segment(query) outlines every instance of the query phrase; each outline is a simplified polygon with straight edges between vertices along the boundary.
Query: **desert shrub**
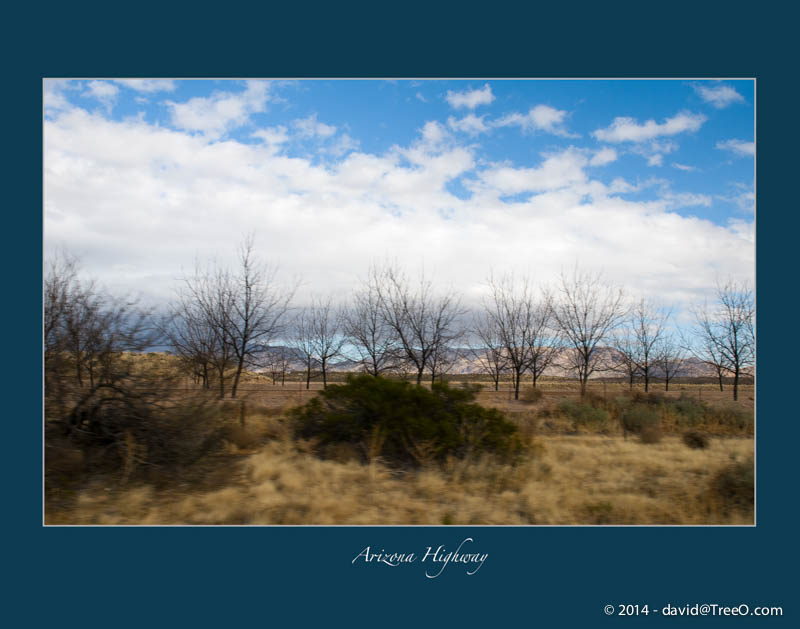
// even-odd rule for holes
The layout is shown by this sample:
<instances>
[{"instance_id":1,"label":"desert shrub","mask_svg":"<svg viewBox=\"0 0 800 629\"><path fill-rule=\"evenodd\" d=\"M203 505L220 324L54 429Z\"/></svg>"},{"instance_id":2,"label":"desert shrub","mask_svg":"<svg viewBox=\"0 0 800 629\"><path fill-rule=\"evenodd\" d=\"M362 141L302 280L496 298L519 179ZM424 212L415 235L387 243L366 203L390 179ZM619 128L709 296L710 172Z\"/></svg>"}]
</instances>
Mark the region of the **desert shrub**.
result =
<instances>
[{"instance_id":1,"label":"desert shrub","mask_svg":"<svg viewBox=\"0 0 800 629\"><path fill-rule=\"evenodd\" d=\"M750 458L742 462L735 462L721 469L711 479L711 492L726 513L735 510L746 512L752 511L754 507L754 460Z\"/></svg>"},{"instance_id":2,"label":"desert shrub","mask_svg":"<svg viewBox=\"0 0 800 629\"><path fill-rule=\"evenodd\" d=\"M613 522L614 518L614 507L608 500L595 503L588 503L584 505L583 509L586 517L589 522L595 524L609 524Z\"/></svg>"},{"instance_id":3,"label":"desert shrub","mask_svg":"<svg viewBox=\"0 0 800 629\"><path fill-rule=\"evenodd\" d=\"M754 419L752 411L735 405L725 405L723 406L709 406L706 410L705 418L707 423L739 431L744 431L752 429Z\"/></svg>"},{"instance_id":4,"label":"desert shrub","mask_svg":"<svg viewBox=\"0 0 800 629\"><path fill-rule=\"evenodd\" d=\"M333 443L347 443L360 447L365 461L377 456L390 463L417 465L430 461L441 461L450 456L462 457L473 452L487 452L506 457L515 455L523 448L515 426L498 410L485 408L475 403L476 388L453 388L444 383L434 384L430 390L404 381L396 381L364 375L355 376L349 375L344 385L330 386L304 405L290 411L296 438L315 439L322 450Z\"/></svg>"},{"instance_id":5,"label":"desert shrub","mask_svg":"<svg viewBox=\"0 0 800 629\"><path fill-rule=\"evenodd\" d=\"M631 399L634 404L659 405L664 403L664 396L662 393L653 391L648 392L638 391L639 390L632 392Z\"/></svg>"},{"instance_id":6,"label":"desert shrub","mask_svg":"<svg viewBox=\"0 0 800 629\"><path fill-rule=\"evenodd\" d=\"M217 411L212 404L201 398L169 402L157 398L152 391L141 392L121 384L96 386L77 402L63 420L47 422L46 443L55 443L56 437L84 452L86 473L103 472L119 473L127 480L142 472L158 468L165 470L177 468L192 464L221 444L223 436ZM50 462L45 459L46 472Z\"/></svg>"},{"instance_id":7,"label":"desert shrub","mask_svg":"<svg viewBox=\"0 0 800 629\"><path fill-rule=\"evenodd\" d=\"M541 400L543 396L543 393L541 389L536 387L529 387L522 390L520 394L520 400L527 403L535 403Z\"/></svg>"},{"instance_id":8,"label":"desert shrub","mask_svg":"<svg viewBox=\"0 0 800 629\"><path fill-rule=\"evenodd\" d=\"M639 438L642 444L653 444L658 443L663 439L663 434L659 423L654 423L643 426L639 432Z\"/></svg>"},{"instance_id":9,"label":"desert shrub","mask_svg":"<svg viewBox=\"0 0 800 629\"><path fill-rule=\"evenodd\" d=\"M223 434L224 439L233 444L240 449L249 449L258 445L264 441L265 435L250 424L243 425L237 424L229 424L224 427Z\"/></svg>"},{"instance_id":10,"label":"desert shrub","mask_svg":"<svg viewBox=\"0 0 800 629\"><path fill-rule=\"evenodd\" d=\"M605 396L596 392L592 391L586 391L581 397L581 402L589 405L595 408L605 408L607 404L607 400Z\"/></svg>"},{"instance_id":11,"label":"desert shrub","mask_svg":"<svg viewBox=\"0 0 800 629\"><path fill-rule=\"evenodd\" d=\"M706 407L703 402L687 396L684 393L679 399L670 401L670 407L674 412L678 424L692 426L702 423L705 415Z\"/></svg>"},{"instance_id":12,"label":"desert shrub","mask_svg":"<svg viewBox=\"0 0 800 629\"><path fill-rule=\"evenodd\" d=\"M682 440L689 448L696 449L706 449L709 445L709 438L705 434L695 430L691 430L683 434Z\"/></svg>"},{"instance_id":13,"label":"desert shrub","mask_svg":"<svg viewBox=\"0 0 800 629\"><path fill-rule=\"evenodd\" d=\"M561 402L560 409L563 413L574 421L577 427L579 425L585 426L590 425L601 426L606 424L609 418L609 414L605 409L593 406L585 402L568 399Z\"/></svg>"},{"instance_id":14,"label":"desert shrub","mask_svg":"<svg viewBox=\"0 0 800 629\"><path fill-rule=\"evenodd\" d=\"M621 420L624 434L630 432L639 435L646 429L656 426L660 428L660 416L658 411L651 406L646 404L633 404L622 413Z\"/></svg>"}]
</instances>

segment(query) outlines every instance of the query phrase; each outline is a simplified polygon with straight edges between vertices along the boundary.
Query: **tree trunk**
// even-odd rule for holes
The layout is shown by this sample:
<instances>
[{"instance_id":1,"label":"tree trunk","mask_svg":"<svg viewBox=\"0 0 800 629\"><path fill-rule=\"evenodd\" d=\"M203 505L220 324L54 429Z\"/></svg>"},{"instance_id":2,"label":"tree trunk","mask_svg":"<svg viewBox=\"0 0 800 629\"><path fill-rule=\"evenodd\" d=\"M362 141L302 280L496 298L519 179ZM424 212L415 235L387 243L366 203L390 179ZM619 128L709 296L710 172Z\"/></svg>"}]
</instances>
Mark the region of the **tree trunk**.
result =
<instances>
[{"instance_id":1,"label":"tree trunk","mask_svg":"<svg viewBox=\"0 0 800 629\"><path fill-rule=\"evenodd\" d=\"M232 390L231 397L235 398L236 396L238 385L240 378L241 373L243 369L243 359L238 362L236 373L234 377L234 381L232 386Z\"/></svg>"},{"instance_id":2,"label":"tree trunk","mask_svg":"<svg viewBox=\"0 0 800 629\"><path fill-rule=\"evenodd\" d=\"M737 367L734 373L733 396L734 401L738 401L738 386L740 374L739 368Z\"/></svg>"}]
</instances>

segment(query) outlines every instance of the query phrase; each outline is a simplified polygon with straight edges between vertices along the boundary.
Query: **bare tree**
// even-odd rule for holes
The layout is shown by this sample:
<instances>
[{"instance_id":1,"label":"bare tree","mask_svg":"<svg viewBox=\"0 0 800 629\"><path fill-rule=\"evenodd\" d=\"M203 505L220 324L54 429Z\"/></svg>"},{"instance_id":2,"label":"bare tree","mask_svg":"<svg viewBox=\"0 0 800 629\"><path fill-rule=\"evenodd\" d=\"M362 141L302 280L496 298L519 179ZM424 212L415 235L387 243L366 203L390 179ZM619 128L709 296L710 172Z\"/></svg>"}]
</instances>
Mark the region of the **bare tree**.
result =
<instances>
[{"instance_id":1,"label":"bare tree","mask_svg":"<svg viewBox=\"0 0 800 629\"><path fill-rule=\"evenodd\" d=\"M214 373L220 398L224 398L227 384L236 365L236 357L229 319L233 310L233 293L230 289L230 273L217 265L203 267L196 263L194 273L183 278L173 305L163 328L172 349L198 372L206 387L210 387L210 372Z\"/></svg>"},{"instance_id":2,"label":"bare tree","mask_svg":"<svg viewBox=\"0 0 800 629\"><path fill-rule=\"evenodd\" d=\"M666 327L670 312L659 308L641 298L630 310L626 319L631 333L631 358L636 370L644 381L645 391L649 391L649 384L659 359L662 354L660 346L664 339L666 332Z\"/></svg>"},{"instance_id":3,"label":"bare tree","mask_svg":"<svg viewBox=\"0 0 800 629\"><path fill-rule=\"evenodd\" d=\"M508 372L509 362L506 353L505 345L497 323L490 313L485 311L474 315L471 331L475 341L470 344L469 350L471 355L477 362L480 368L481 372L490 376L494 384L495 391L499 391L499 382L502 376Z\"/></svg>"},{"instance_id":4,"label":"bare tree","mask_svg":"<svg viewBox=\"0 0 800 629\"><path fill-rule=\"evenodd\" d=\"M311 379L315 376L314 372L319 366L316 356L314 337L314 314L311 308L304 307L300 308L293 321L290 339L290 345L296 352L303 365L306 376L306 389L310 389L310 385Z\"/></svg>"},{"instance_id":5,"label":"bare tree","mask_svg":"<svg viewBox=\"0 0 800 629\"><path fill-rule=\"evenodd\" d=\"M351 307L344 314L344 330L358 356L358 360L365 372L376 377L396 368L400 358L397 338L391 326L387 323L382 306L380 286L380 271L373 266L365 283L354 295Z\"/></svg>"},{"instance_id":6,"label":"bare tree","mask_svg":"<svg viewBox=\"0 0 800 629\"><path fill-rule=\"evenodd\" d=\"M560 299L554 306L554 318L570 351L570 365L580 381L581 394L585 396L588 379L599 368L602 355L603 343L608 342L611 334L624 317L623 292L621 288L614 287L603 281L601 274L594 275L582 272L576 268L570 276L562 272L560 279Z\"/></svg>"},{"instance_id":7,"label":"bare tree","mask_svg":"<svg viewBox=\"0 0 800 629\"><path fill-rule=\"evenodd\" d=\"M429 370L431 377L431 384L435 383L437 376L442 382L445 375L449 373L461 358L463 353L461 349L453 346L449 343L443 343L436 346L431 353L429 363Z\"/></svg>"},{"instance_id":8,"label":"bare tree","mask_svg":"<svg viewBox=\"0 0 800 629\"><path fill-rule=\"evenodd\" d=\"M288 348L284 346L275 346L273 347L266 347L263 352L262 364L268 369L272 379L272 383L274 386L280 377L282 386L285 386L285 378L291 364L291 357Z\"/></svg>"},{"instance_id":9,"label":"bare tree","mask_svg":"<svg viewBox=\"0 0 800 629\"><path fill-rule=\"evenodd\" d=\"M315 361L319 365L323 381L323 387L327 388L327 376L331 361L340 356L346 339L343 328L344 322L342 311L333 305L331 298L323 299L314 299L314 301L310 309L311 341L310 345Z\"/></svg>"},{"instance_id":10,"label":"bare tree","mask_svg":"<svg viewBox=\"0 0 800 629\"><path fill-rule=\"evenodd\" d=\"M490 276L488 283L490 293L484 303L484 310L491 321L503 345L515 392L515 399L518 399L522 376L527 370L531 370L535 384L538 378L552 361L556 349L550 324L552 312L549 296L545 294L540 302L536 300L528 278L523 278L520 282L516 282L513 276L507 275L497 280Z\"/></svg>"},{"instance_id":11,"label":"bare tree","mask_svg":"<svg viewBox=\"0 0 800 629\"><path fill-rule=\"evenodd\" d=\"M656 361L657 366L661 369L665 382L665 390L669 391L670 382L679 374L686 364L687 356L685 348L677 339L675 335L669 333L664 335L659 347L659 355Z\"/></svg>"},{"instance_id":12,"label":"bare tree","mask_svg":"<svg viewBox=\"0 0 800 629\"><path fill-rule=\"evenodd\" d=\"M134 380L136 368L132 355L151 349L161 340L158 331L153 324L151 312L140 308L134 300L114 297L99 288L93 280L80 280L76 258L66 254L58 256L48 264L44 285L44 354L46 413L48 417L64 422L67 432L78 428L83 421L93 421L91 417L81 418L73 411L82 401L95 397L102 391L118 391L123 383ZM84 370L89 379L83 378Z\"/></svg>"},{"instance_id":13,"label":"bare tree","mask_svg":"<svg viewBox=\"0 0 800 629\"><path fill-rule=\"evenodd\" d=\"M169 311L160 324L162 332L170 348L182 362L196 383L200 382L203 389L210 389L213 369L216 361L220 340L217 331L211 323L202 304L197 302L193 296L179 290L176 299L170 306Z\"/></svg>"},{"instance_id":14,"label":"bare tree","mask_svg":"<svg viewBox=\"0 0 800 629\"><path fill-rule=\"evenodd\" d=\"M529 356L528 369L531 373L533 386L536 387L538 379L553 362L557 353L560 342L557 331L554 326L553 307L553 298L548 292L543 292L541 300L532 304L531 328L528 341L529 349Z\"/></svg>"},{"instance_id":15,"label":"bare tree","mask_svg":"<svg viewBox=\"0 0 800 629\"><path fill-rule=\"evenodd\" d=\"M491 276L487 282L491 293L484 303L484 309L496 329L504 348L508 364L508 370L511 374L516 400L519 396L521 375L527 368L530 358L530 336L532 324L532 302L527 277L519 287L515 287L513 276L506 276L497 281Z\"/></svg>"},{"instance_id":16,"label":"bare tree","mask_svg":"<svg viewBox=\"0 0 800 629\"><path fill-rule=\"evenodd\" d=\"M629 389L632 390L636 378L640 373L636 358L636 346L631 329L626 329L615 331L612 335L612 341L614 353L610 360L610 364L609 369L624 376L629 384Z\"/></svg>"},{"instance_id":17,"label":"bare tree","mask_svg":"<svg viewBox=\"0 0 800 629\"><path fill-rule=\"evenodd\" d=\"M194 276L183 278L183 285L179 291L177 308L172 313L177 325L170 336L176 349L184 355L192 356L204 371L206 364L213 365L219 380L220 396L224 398L227 378L232 378L231 397L235 397L244 368L259 365L258 355L281 330L295 289L279 287L276 282L277 269L259 262L254 253L254 239L251 234L240 244L238 269L234 272L215 263L205 268L196 265Z\"/></svg>"},{"instance_id":18,"label":"bare tree","mask_svg":"<svg viewBox=\"0 0 800 629\"><path fill-rule=\"evenodd\" d=\"M412 364L417 376L417 384L421 384L424 372L430 370L433 353L441 354L451 347L454 341L464 335L458 321L462 312L459 298L452 291L441 295L434 295L432 284L421 274L418 285L413 288L402 271L393 267L386 267L380 273L379 293L384 320L397 337L404 359Z\"/></svg>"},{"instance_id":19,"label":"bare tree","mask_svg":"<svg viewBox=\"0 0 800 629\"><path fill-rule=\"evenodd\" d=\"M242 372L245 367L257 364L256 354L282 330L282 321L285 316L294 293L294 289L285 289L276 285L277 268L260 263L253 254L254 238L250 234L239 248L239 266L238 273L228 278L227 289L230 293L228 301L230 308L224 319L224 325L236 358L236 368L230 397L235 397Z\"/></svg>"},{"instance_id":20,"label":"bare tree","mask_svg":"<svg viewBox=\"0 0 800 629\"><path fill-rule=\"evenodd\" d=\"M722 370L733 374L733 398L738 401L738 388L741 375L754 365L755 351L754 324L755 313L753 292L747 284L729 280L723 284L717 284L716 293L716 303L711 309L706 305L700 309L695 309L695 331L698 341L696 352L699 358L716 367L720 376L720 387L722 380Z\"/></svg>"}]
</instances>

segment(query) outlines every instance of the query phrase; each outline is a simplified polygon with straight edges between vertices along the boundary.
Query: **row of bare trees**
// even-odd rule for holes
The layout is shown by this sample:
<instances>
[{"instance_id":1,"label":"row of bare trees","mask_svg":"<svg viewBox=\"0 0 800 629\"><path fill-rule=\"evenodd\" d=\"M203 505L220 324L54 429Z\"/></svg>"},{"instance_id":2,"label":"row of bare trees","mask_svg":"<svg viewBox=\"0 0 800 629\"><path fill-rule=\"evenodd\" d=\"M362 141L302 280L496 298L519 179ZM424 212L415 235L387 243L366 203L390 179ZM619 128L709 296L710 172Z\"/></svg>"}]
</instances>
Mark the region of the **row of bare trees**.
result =
<instances>
[{"instance_id":1,"label":"row of bare trees","mask_svg":"<svg viewBox=\"0 0 800 629\"><path fill-rule=\"evenodd\" d=\"M238 268L234 271L215 263L204 267L196 264L194 274L183 278L171 310L159 326L166 342L185 363L196 379L206 388L211 388L213 380L222 398L229 388L231 397L236 397L242 374L247 369L264 367L264 351L283 331L294 290L279 286L276 281L277 269L259 261L254 252L254 241L251 235L239 247Z\"/></svg>"},{"instance_id":2,"label":"row of bare trees","mask_svg":"<svg viewBox=\"0 0 800 629\"><path fill-rule=\"evenodd\" d=\"M45 287L45 364L69 360L78 387L108 377L110 357L125 351L140 351L159 342L169 346L203 388L216 389L220 397L236 397L245 370L270 372L274 383L302 365L307 388L318 375L326 387L332 366L343 360L372 376L393 373L414 378L419 385L427 376L432 382L449 372L460 359L467 359L492 378L497 389L502 378L510 378L518 398L523 377L530 376L534 388L545 371L556 366L577 378L584 393L589 379L599 372L612 372L633 382L642 381L647 391L655 377L664 381L666 388L692 357L714 367L722 387L723 376L733 376L733 396L737 399L740 380L754 364L754 303L751 289L733 281L718 286L715 303L692 309L693 329L680 334L670 312L642 299L630 305L622 289L605 282L601 275L576 270L562 274L554 288L536 287L528 277L489 277L481 307L470 314L454 290L439 291L424 273L412 279L397 265L374 266L346 305L327 297L314 297L306 307L292 307L297 287L279 285L276 268L258 261L252 236L242 242L235 270L216 263L195 266L194 272L182 280L167 314L151 325L153 318L124 301L108 299L94 284L79 282L74 261L65 258L50 268Z\"/></svg>"}]
</instances>

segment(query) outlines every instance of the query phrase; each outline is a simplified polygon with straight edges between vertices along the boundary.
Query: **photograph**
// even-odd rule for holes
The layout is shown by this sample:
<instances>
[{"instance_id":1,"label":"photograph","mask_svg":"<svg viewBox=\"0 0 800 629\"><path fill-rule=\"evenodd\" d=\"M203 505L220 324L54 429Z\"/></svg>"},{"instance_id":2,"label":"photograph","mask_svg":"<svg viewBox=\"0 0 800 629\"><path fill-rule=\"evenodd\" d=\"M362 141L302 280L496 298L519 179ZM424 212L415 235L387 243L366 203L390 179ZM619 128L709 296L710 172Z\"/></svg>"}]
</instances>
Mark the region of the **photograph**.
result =
<instances>
[{"instance_id":1,"label":"photograph","mask_svg":"<svg viewBox=\"0 0 800 629\"><path fill-rule=\"evenodd\" d=\"M242 527L313 532L305 527L339 527L355 537L373 527L431 527L448 541L391 547L363 536L343 552L350 567L367 571L414 562L425 575L485 571L480 532L503 530L526 536L547 528L717 527L755 529L758 518L756 487L756 76L537 78L359 77L213 76L188 78L44 74L42 80L42 525L56 527Z\"/></svg>"}]
</instances>

